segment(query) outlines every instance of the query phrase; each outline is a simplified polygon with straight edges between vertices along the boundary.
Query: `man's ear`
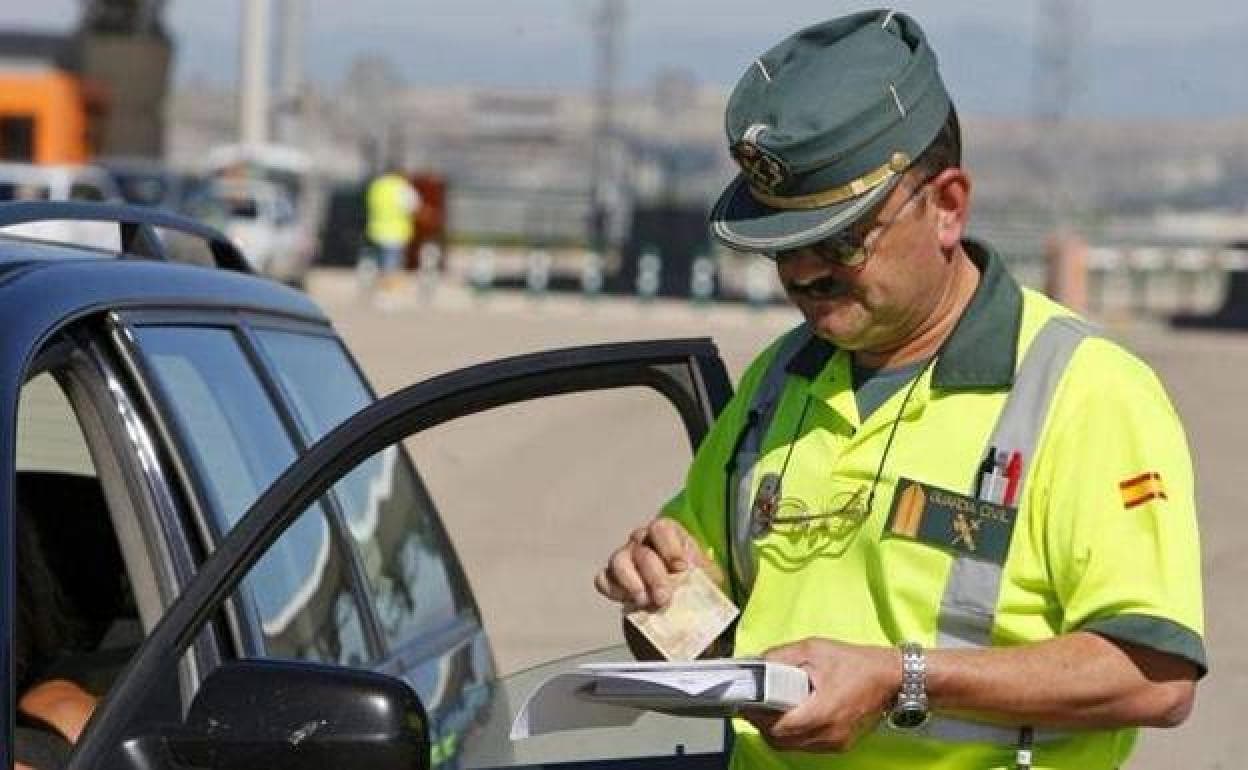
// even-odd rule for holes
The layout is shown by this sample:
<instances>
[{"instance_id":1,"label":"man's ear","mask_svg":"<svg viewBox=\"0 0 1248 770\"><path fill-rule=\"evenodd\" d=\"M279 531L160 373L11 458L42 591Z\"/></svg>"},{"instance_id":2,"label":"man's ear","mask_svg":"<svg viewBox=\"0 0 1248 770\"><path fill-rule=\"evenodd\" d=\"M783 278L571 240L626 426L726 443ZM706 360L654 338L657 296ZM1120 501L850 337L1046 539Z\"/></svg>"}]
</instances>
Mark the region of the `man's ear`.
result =
<instances>
[{"instance_id":1,"label":"man's ear","mask_svg":"<svg viewBox=\"0 0 1248 770\"><path fill-rule=\"evenodd\" d=\"M956 166L944 170L931 180L931 186L934 192L931 198L931 203L936 209L938 236L942 249L947 251L956 247L960 242L965 232L969 217L972 182L966 171Z\"/></svg>"}]
</instances>

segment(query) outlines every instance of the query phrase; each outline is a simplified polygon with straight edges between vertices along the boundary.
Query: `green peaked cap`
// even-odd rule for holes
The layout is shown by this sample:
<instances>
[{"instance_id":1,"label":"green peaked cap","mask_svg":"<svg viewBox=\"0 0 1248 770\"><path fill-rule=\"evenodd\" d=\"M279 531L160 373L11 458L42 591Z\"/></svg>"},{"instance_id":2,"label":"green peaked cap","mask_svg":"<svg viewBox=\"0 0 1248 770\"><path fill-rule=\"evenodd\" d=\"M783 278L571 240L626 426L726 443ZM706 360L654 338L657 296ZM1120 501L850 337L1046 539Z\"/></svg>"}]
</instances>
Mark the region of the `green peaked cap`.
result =
<instances>
[{"instance_id":1,"label":"green peaked cap","mask_svg":"<svg viewBox=\"0 0 1248 770\"><path fill-rule=\"evenodd\" d=\"M880 10L857 13L817 24L793 34L752 62L730 96L725 115L729 147L742 172L722 194L711 213L712 235L733 248L770 253L808 245L835 234L854 224L891 190L902 173L939 133L951 110L951 102L939 74L936 58L917 22L904 13Z\"/></svg>"}]
</instances>

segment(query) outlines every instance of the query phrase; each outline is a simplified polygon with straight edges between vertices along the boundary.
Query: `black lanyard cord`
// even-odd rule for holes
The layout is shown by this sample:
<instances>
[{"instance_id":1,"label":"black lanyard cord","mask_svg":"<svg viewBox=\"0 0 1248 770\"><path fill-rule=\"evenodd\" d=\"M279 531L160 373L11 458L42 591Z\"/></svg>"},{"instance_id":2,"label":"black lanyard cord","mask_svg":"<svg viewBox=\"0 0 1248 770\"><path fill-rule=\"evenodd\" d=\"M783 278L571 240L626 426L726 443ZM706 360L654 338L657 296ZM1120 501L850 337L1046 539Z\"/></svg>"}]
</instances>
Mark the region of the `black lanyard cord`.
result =
<instances>
[{"instance_id":1,"label":"black lanyard cord","mask_svg":"<svg viewBox=\"0 0 1248 770\"><path fill-rule=\"evenodd\" d=\"M888 455L907 405L915 389L932 363L937 359L935 355L925 363L909 386L897 413L892 422L891 428L874 477L871 486L866 505L866 509L869 514L872 510L874 497L877 485L882 475Z\"/></svg>"}]
</instances>

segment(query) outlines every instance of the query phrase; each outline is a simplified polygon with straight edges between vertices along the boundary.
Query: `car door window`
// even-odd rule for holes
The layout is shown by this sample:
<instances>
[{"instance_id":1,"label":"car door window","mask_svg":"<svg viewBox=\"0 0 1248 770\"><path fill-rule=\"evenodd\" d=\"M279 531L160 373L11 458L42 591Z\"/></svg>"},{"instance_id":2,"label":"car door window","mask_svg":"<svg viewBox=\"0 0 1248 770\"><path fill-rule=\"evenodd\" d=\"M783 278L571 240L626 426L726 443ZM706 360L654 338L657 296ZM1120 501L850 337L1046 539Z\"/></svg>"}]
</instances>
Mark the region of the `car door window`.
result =
<instances>
[{"instance_id":1,"label":"car door window","mask_svg":"<svg viewBox=\"0 0 1248 770\"><path fill-rule=\"evenodd\" d=\"M614 421L636 417L632 395L643 392L644 409L657 407L669 422L664 433L683 439L681 464L688 462L689 446L702 440L712 415L726 401L729 384L714 348L704 340L600 346L524 356L462 370L413 386L364 408L303 453L260 498L207 561L152 636L79 747L80 767L89 770L105 766L106 755L130 735L160 735L144 725L139 699L146 683L216 611L221 600L248 574L312 500L320 499L354 469L404 444L412 435L477 413L486 420L497 407L585 391L616 391L625 395L625 409L612 411ZM571 660L523 676L519 690L491 680L483 688L473 677L491 673L488 650L483 661L456 639L449 637L394 667L388 660L382 670L408 679L426 707L433 766L464 767L539 766L571 759L592 759L579 767L596 768L647 766L638 758L658 757L658 767L707 768L721 766L722 722L707 719L699 723L656 715L639 723L642 733L626 736L615 730L563 734L519 750L506 737L511 717L536 678L568 667ZM493 536L501 549L525 550L513 534L526 528L542 530L539 537L559 537L558 522L541 518L549 501L560 503L563 479L577 468L556 468L547 495L526 502L531 521L511 503L492 511ZM640 501L631 495L638 481L604 455L590 483L607 503L624 507ZM579 397L549 399L572 410L546 425L552 441L571 426L610 434L616 423L582 425ZM540 596L561 587L527 582L518 575L512 579L513 593ZM506 442L502 425L487 436L492 451L513 459L518 448ZM532 628L557 630L566 617L556 612L527 619ZM590 593L589 576L600 562L598 554L567 553L588 565L582 579L585 593ZM595 526L594 511L572 511L586 528ZM481 486L494 485L496 478L485 474L475 480ZM653 423L637 420L643 440ZM619 610L607 617L616 628ZM667 400L653 398L650 390L658 390ZM539 561L549 553L526 554ZM686 431L671 429L682 420Z\"/></svg>"},{"instance_id":2,"label":"car door window","mask_svg":"<svg viewBox=\"0 0 1248 770\"><path fill-rule=\"evenodd\" d=\"M22 388L17 415L16 471L14 486L18 525L32 530L18 539L18 569L27 573L19 586L40 586L41 601L19 616L18 623L29 622L42 632L27 631L24 639L32 644L40 639L58 639L57 648L34 651L47 662L57 660L61 675L98 694L103 693L142 637L136 605L115 535L109 507L76 412L57 380L47 371L30 379Z\"/></svg>"},{"instance_id":3,"label":"car door window","mask_svg":"<svg viewBox=\"0 0 1248 770\"><path fill-rule=\"evenodd\" d=\"M454 562L450 545L442 530L426 490L400 448L395 446L367 460L336 484L333 490L368 578L370 591L387 645L392 648L452 623L458 614L472 607L469 592ZM374 399L339 343L330 337L263 329L255 334L270 360L302 430L312 443Z\"/></svg>"},{"instance_id":4,"label":"car door window","mask_svg":"<svg viewBox=\"0 0 1248 770\"><path fill-rule=\"evenodd\" d=\"M177 426L180 439L190 455L206 501L220 531L227 531L295 456L295 446L258 377L232 331L224 328L151 326L137 328L136 335L141 350L160 385ZM360 665L370 659L361 613L353 594L347 559L320 503L309 508L259 563L244 585L256 614L267 655Z\"/></svg>"}]
</instances>

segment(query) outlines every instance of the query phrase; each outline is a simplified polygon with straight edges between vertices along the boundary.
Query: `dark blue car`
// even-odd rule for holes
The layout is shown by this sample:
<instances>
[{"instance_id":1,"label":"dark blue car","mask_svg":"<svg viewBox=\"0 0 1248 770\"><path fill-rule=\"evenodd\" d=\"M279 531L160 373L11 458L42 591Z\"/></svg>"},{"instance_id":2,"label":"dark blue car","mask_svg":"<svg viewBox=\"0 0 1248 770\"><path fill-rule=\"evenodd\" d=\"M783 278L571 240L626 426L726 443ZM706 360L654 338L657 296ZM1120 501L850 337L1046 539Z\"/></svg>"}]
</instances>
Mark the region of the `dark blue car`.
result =
<instances>
[{"instance_id":1,"label":"dark blue car","mask_svg":"<svg viewBox=\"0 0 1248 770\"><path fill-rule=\"evenodd\" d=\"M574 392L644 386L673 404L694 446L730 393L723 364L709 340L677 340L613 344L519 356L444 374L378 400L323 312L303 294L251 274L238 250L209 228L159 211L92 204L11 204L0 206L0 226L43 219L91 219L118 225L116 253L0 235L0 527L6 576L2 602L5 671L13 670L18 525L36 531L41 557L55 576L78 633L51 664L103 698L77 745L64 747L70 768L250 768L575 766L580 767L720 767L721 724L647 717L634 729L590 731L511 744L506 733L519 702L544 675L571 664L565 660L506 681L498 679L478 608L428 490L401 443L406 437L436 425L511 403ZM3 710L5 768L30 734L9 698Z\"/></svg>"}]
</instances>

